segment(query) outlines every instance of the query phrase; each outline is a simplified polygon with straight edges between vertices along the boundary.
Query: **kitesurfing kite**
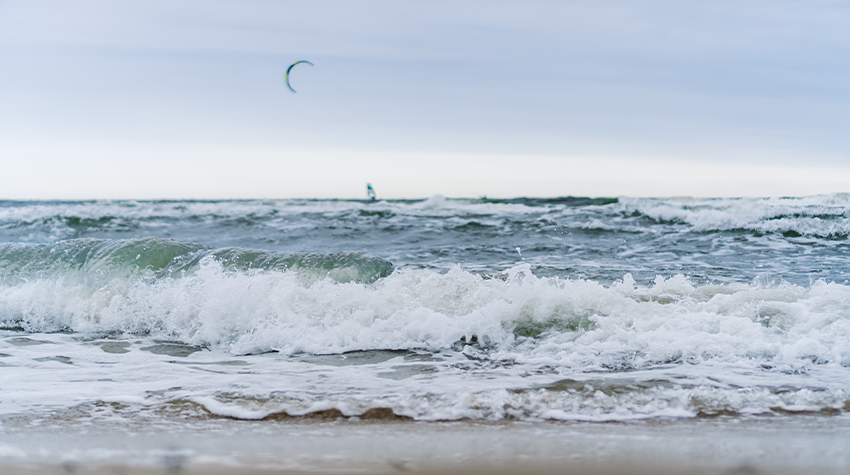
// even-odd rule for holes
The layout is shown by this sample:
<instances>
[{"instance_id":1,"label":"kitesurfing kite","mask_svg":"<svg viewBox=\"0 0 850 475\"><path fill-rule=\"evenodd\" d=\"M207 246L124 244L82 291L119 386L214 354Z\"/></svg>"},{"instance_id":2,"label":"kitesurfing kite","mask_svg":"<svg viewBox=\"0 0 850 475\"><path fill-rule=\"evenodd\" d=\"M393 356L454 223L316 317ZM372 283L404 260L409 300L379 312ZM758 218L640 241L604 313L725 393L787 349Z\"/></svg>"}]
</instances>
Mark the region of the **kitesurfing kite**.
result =
<instances>
[{"instance_id":1,"label":"kitesurfing kite","mask_svg":"<svg viewBox=\"0 0 850 475\"><path fill-rule=\"evenodd\" d=\"M311 62L304 60L300 60L302 61L297 61L288 67L285 78L286 83L290 90L294 93L296 92L291 86L289 82L289 76L290 72L296 64L305 63L314 66Z\"/></svg>"}]
</instances>

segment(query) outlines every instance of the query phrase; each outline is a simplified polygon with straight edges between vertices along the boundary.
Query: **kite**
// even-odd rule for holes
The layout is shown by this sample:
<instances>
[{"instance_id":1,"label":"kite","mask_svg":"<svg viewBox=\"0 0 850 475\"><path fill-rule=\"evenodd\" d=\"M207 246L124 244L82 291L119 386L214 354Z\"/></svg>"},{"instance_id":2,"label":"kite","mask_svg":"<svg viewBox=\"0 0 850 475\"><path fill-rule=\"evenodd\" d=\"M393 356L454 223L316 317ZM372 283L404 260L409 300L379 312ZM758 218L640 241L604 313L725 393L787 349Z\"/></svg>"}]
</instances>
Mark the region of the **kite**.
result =
<instances>
[{"instance_id":1,"label":"kite","mask_svg":"<svg viewBox=\"0 0 850 475\"><path fill-rule=\"evenodd\" d=\"M304 60L300 60L302 61L297 61L288 67L285 78L286 83L290 90L294 93L296 92L291 86L289 82L289 74L293 67L297 65L297 64L304 63L314 66L311 62Z\"/></svg>"}]
</instances>

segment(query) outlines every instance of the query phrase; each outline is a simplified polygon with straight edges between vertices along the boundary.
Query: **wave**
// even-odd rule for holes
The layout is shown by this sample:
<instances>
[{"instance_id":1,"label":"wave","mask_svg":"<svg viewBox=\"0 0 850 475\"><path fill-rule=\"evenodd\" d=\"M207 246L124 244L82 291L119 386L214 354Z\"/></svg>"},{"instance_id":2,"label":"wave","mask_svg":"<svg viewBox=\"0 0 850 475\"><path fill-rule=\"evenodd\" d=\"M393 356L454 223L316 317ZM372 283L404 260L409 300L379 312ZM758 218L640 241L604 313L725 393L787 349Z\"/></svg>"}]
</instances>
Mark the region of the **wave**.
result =
<instances>
[{"instance_id":1,"label":"wave","mask_svg":"<svg viewBox=\"0 0 850 475\"><path fill-rule=\"evenodd\" d=\"M280 274L300 285L309 285L315 281L369 283L390 274L393 264L382 259L349 252L328 254L308 253L284 253L242 248L215 248L158 237L124 240L77 239L48 244L0 244L0 324L8 328L37 329L41 331L120 329L134 332L153 333L174 315L178 313L185 302L171 301L156 293L162 291L180 300L174 292L197 295L199 281L209 290L214 283L204 278L213 267L224 286L216 299L228 298L227 280L233 278L256 280L264 273ZM170 305L178 308L165 310L164 316L155 314L158 309ZM241 296L232 295L237 302Z\"/></svg>"},{"instance_id":2,"label":"wave","mask_svg":"<svg viewBox=\"0 0 850 475\"><path fill-rule=\"evenodd\" d=\"M138 238L125 240L79 239L62 241L51 244L0 243L0 281L7 284L34 279L47 280L61 280L64 284L81 282L91 285L107 284L120 277L144 279L184 276L198 270L204 260L214 260L222 265L223 269L236 271L271 270L294 272L305 283L327 277L337 282L372 282L389 274L393 268L392 262L352 252L326 254L314 253L285 253L232 247L216 249L205 245L158 238Z\"/></svg>"},{"instance_id":3,"label":"wave","mask_svg":"<svg viewBox=\"0 0 850 475\"><path fill-rule=\"evenodd\" d=\"M205 412L221 417L245 420L278 420L299 417L328 419L356 417L362 419L405 419L432 421L467 419L474 420L514 420L537 421L543 420L603 422L663 418L806 414L835 415L850 410L848 392L841 390L815 390L784 386L749 388L731 387L720 384L682 384L674 379L656 379L648 381L624 380L562 380L546 387L523 389L496 389L477 391L394 395L377 397L353 397L340 394L318 399L309 395L274 395L270 397L247 397L229 393L207 396L180 398L170 401L169 405L182 405L188 401L200 405Z\"/></svg>"},{"instance_id":4,"label":"wave","mask_svg":"<svg viewBox=\"0 0 850 475\"><path fill-rule=\"evenodd\" d=\"M0 232L16 241L46 242L77 237L118 237L125 232L157 236L163 229L180 230L182 239L193 240L202 239L203 233L211 229L224 230L254 226L261 238L274 241L279 233L344 223L352 229L372 229L378 223L409 228L429 219L437 227L457 221L487 218L503 227L511 225L563 227L577 231L647 233L691 231L703 233L730 231L845 240L850 234L850 193L794 198L770 198L710 199L685 197L657 199L621 197L617 198L580 198L450 199L439 195L423 200L408 200L365 202L357 200L258 200L236 201L154 201L48 202L0 202ZM454 229L462 235L467 228Z\"/></svg>"},{"instance_id":5,"label":"wave","mask_svg":"<svg viewBox=\"0 0 850 475\"><path fill-rule=\"evenodd\" d=\"M532 211L536 208L558 205L576 207L616 202L616 199L566 198L545 199L527 198L499 200L491 199L453 199L437 195L427 199L413 200L370 201L354 200L289 200L151 201L43 202L0 202L0 224L7 226L55 223L75 227L98 226L108 224L118 225L133 222L162 219L196 220L234 218L263 218L310 213L318 215L357 212L364 210L415 216L439 214L474 213L521 213Z\"/></svg>"},{"instance_id":6,"label":"wave","mask_svg":"<svg viewBox=\"0 0 850 475\"><path fill-rule=\"evenodd\" d=\"M497 276L484 276L455 267L445 274L419 269L395 269L386 261L351 253L323 255L289 255L242 249L208 249L203 246L158 239L120 241L79 240L47 245L3 245L0 250L3 273L0 290L0 326L31 331L123 332L181 341L192 345L225 347L235 354L267 352L329 354L360 350L394 349L461 350L472 358L603 371L631 370L666 364L739 363L780 371L796 371L818 365L850 366L850 286L819 281L806 286L758 281L748 284L715 284L695 286L684 276L658 277L652 286L638 286L629 274L610 287L592 281L536 277L525 263Z\"/></svg>"},{"instance_id":7,"label":"wave","mask_svg":"<svg viewBox=\"0 0 850 475\"><path fill-rule=\"evenodd\" d=\"M636 214L648 217L657 222L688 225L691 231L702 232L746 230L765 234L780 233L790 237L809 236L842 239L850 234L850 193L838 193L798 198L760 198L716 199L679 198L659 199L622 198L609 208L628 216Z\"/></svg>"}]
</instances>

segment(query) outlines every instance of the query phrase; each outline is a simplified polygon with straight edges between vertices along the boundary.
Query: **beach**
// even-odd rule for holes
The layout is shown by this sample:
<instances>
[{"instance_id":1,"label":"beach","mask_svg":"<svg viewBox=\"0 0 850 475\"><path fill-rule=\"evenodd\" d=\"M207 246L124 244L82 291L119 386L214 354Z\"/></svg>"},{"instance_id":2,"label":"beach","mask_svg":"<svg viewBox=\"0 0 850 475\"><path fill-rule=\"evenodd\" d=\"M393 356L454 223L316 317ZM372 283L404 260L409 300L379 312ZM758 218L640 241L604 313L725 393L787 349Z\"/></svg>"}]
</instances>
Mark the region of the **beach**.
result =
<instances>
[{"instance_id":1,"label":"beach","mask_svg":"<svg viewBox=\"0 0 850 475\"><path fill-rule=\"evenodd\" d=\"M675 421L662 420L633 423L486 423L464 422L442 423L332 421L328 422L301 421L273 424L227 420L213 420L167 431L138 427L40 429L28 427L7 429L0 442L4 454L20 450L20 462L7 456L0 467L3 473L115 473L138 474L171 473L463 473L523 473L640 474L649 473L762 474L846 473L850 460L846 448L850 438L850 421L844 416L798 415L791 419L770 417L745 420L726 418ZM26 448L37 445L45 451L31 456Z\"/></svg>"}]
</instances>

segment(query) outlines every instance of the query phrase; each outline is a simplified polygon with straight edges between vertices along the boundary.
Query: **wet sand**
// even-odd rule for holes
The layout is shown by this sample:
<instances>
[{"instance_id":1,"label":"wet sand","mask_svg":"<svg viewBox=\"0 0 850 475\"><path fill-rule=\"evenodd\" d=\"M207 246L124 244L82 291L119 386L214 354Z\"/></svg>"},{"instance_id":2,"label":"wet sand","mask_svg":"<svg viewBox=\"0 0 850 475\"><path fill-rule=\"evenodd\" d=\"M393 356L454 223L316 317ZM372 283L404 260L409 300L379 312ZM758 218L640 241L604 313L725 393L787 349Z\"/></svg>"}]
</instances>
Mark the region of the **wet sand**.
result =
<instances>
[{"instance_id":1,"label":"wet sand","mask_svg":"<svg viewBox=\"0 0 850 475\"><path fill-rule=\"evenodd\" d=\"M749 466L745 466L730 470L698 470L684 469L675 471L666 469L632 468L625 467L614 469L579 469L568 467L553 467L548 469L530 468L517 466L485 469L480 469L473 467L460 467L453 469L414 470L361 471L327 472L342 475L371 473L375 474L448 475L509 475L516 474L539 475L652 475L694 474L751 475L763 473L779 474L803 474L812 472L796 471L778 471L762 472ZM188 467L177 472L164 468L144 468L121 466L89 467L83 466L73 467L50 466L26 468L15 467L1 473L12 475L66 475L70 473L84 475L173 475L177 474L194 475L315 475L323 472L307 471L284 471L253 469L210 467Z\"/></svg>"},{"instance_id":2,"label":"wet sand","mask_svg":"<svg viewBox=\"0 0 850 475\"><path fill-rule=\"evenodd\" d=\"M850 416L799 415L783 417L728 417L682 420L655 420L626 423L578 423L368 422L345 420L325 422L258 422L217 419L181 424L122 424L104 422L53 426L6 420L0 432L0 474L112 474L116 475L197 474L415 473L426 474L506 474L510 473L551 474L762 474L847 473L850 467Z\"/></svg>"}]
</instances>

